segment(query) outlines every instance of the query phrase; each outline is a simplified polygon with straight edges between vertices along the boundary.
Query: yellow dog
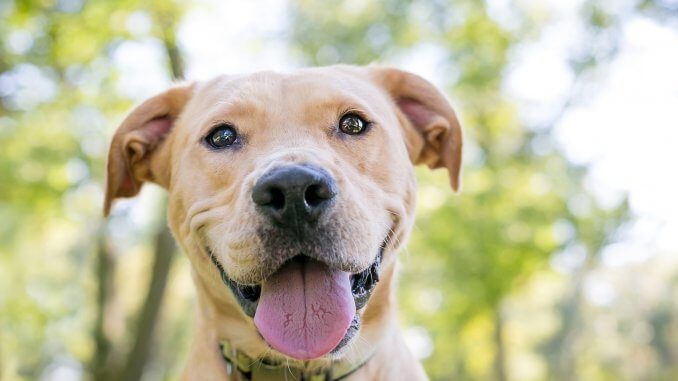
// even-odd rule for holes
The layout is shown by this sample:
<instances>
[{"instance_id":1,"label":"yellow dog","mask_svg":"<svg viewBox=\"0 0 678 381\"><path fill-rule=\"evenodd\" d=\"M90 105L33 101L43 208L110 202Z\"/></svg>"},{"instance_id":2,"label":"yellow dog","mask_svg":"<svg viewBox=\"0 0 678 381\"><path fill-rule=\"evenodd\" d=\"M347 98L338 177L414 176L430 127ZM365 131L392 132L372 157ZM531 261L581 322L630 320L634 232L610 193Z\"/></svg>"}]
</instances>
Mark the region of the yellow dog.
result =
<instances>
[{"instance_id":1,"label":"yellow dog","mask_svg":"<svg viewBox=\"0 0 678 381\"><path fill-rule=\"evenodd\" d=\"M397 326L395 295L397 255L413 225L416 186L412 164L425 164L432 168L448 168L452 187L458 189L462 146L461 127L449 102L433 85L416 75L395 69L374 67L333 66L300 70L289 74L263 72L240 76L222 76L207 82L178 85L140 104L124 121L113 137L109 155L105 210L107 215L115 198L136 196L145 181L155 182L169 191L168 218L173 234L190 259L199 301L196 334L182 378L189 380L426 380L421 364L409 353Z\"/></svg>"}]
</instances>

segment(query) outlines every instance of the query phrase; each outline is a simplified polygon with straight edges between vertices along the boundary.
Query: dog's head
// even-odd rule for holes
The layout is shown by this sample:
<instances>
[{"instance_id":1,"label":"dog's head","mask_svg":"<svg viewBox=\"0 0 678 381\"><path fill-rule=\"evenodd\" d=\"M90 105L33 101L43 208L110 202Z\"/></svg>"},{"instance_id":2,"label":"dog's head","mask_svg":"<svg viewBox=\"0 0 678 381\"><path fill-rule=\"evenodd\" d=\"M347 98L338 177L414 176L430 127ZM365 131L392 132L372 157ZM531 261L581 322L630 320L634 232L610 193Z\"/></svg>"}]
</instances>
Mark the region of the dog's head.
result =
<instances>
[{"instance_id":1,"label":"dog's head","mask_svg":"<svg viewBox=\"0 0 678 381\"><path fill-rule=\"evenodd\" d=\"M264 341L277 352L272 353L300 360L342 355L342 349L360 333L361 319L377 319L381 313L374 303L387 303L395 253L410 230L414 213L415 181L411 164L425 164L432 168L447 167L453 189L458 188L461 156L461 130L454 112L442 94L421 77L395 69L337 66L302 70L289 74L265 72L242 76L225 76L203 83L177 86L142 103L125 119L113 138L109 158L105 210L107 214L114 198L135 196L147 180L169 189L169 221L173 232L190 259L203 302L216 314L228 315L248 331L246 347L266 351ZM379 291L381 302L369 302L371 293ZM376 285L380 275L389 277L389 282Z\"/></svg>"}]
</instances>

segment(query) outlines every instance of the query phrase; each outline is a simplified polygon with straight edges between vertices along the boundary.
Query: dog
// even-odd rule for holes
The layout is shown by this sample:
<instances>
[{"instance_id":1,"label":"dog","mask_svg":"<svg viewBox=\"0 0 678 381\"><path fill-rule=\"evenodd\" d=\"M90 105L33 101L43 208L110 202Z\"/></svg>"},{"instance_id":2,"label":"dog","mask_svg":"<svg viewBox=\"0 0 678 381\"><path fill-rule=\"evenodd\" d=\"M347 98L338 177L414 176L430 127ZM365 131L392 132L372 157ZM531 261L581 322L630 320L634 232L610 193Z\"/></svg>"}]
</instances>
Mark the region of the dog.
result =
<instances>
[{"instance_id":1,"label":"dog","mask_svg":"<svg viewBox=\"0 0 678 381\"><path fill-rule=\"evenodd\" d=\"M435 86L415 74L388 67L339 65L304 69L289 73L261 72L245 75L224 75L209 81L179 84L139 105L126 117L113 136L108 157L104 212L107 216L115 199L135 196L145 182L153 182L168 190L168 218L171 231L190 261L198 299L195 335L182 376L182 380L427 380L427 375L405 344L396 319L395 283L398 264L397 255L413 226L416 186L413 163L448 169L452 190L459 189L462 146L462 132L456 113L444 95Z\"/></svg>"}]
</instances>

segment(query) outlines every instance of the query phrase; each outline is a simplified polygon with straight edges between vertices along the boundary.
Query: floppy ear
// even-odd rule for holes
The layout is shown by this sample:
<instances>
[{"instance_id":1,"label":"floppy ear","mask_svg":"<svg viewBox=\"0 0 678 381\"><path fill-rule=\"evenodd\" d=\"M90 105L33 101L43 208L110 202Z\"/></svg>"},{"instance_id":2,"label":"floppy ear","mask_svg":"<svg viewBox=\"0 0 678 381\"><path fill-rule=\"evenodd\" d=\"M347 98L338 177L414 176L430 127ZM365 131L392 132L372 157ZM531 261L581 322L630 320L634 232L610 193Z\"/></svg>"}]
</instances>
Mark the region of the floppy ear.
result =
<instances>
[{"instance_id":1,"label":"floppy ear","mask_svg":"<svg viewBox=\"0 0 678 381\"><path fill-rule=\"evenodd\" d=\"M172 88L147 100L137 107L126 117L113 136L108 157L106 187L104 206L104 216L109 214L113 201L117 198L135 196L140 190L144 181L152 181L166 188L169 183L170 170L169 165L169 151L163 142L171 130L177 118L190 98L193 84L184 84Z\"/></svg>"},{"instance_id":2,"label":"floppy ear","mask_svg":"<svg viewBox=\"0 0 678 381\"><path fill-rule=\"evenodd\" d=\"M369 69L377 83L389 93L398 111L398 116L405 133L407 147L409 152L410 158L414 164L426 164L430 169L443 168L448 169L451 186L456 192L459 188L462 146L462 136L460 124L454 110L444 95L429 82L414 74L391 68L379 68L373 67Z\"/></svg>"}]
</instances>

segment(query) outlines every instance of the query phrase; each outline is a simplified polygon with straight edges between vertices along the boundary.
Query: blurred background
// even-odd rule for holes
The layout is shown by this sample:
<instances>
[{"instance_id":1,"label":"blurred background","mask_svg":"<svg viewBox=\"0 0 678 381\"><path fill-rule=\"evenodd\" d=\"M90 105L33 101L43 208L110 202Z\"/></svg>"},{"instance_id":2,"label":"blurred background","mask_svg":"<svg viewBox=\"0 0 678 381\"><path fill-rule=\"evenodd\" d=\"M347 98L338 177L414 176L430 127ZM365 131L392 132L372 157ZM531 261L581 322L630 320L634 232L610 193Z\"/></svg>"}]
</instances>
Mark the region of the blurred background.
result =
<instances>
[{"instance_id":1,"label":"blurred background","mask_svg":"<svg viewBox=\"0 0 678 381\"><path fill-rule=\"evenodd\" d=\"M254 0L250 1L62 0L0 0L0 379L5 380L175 380L183 364L192 330L195 301L187 259L177 251L166 228L163 190L147 185L138 198L118 203L110 220L102 220L102 189L108 141L127 111L136 103L168 87L176 78L203 79L222 73L238 73L264 69L287 70L310 65L377 62L417 72L446 91L460 113L466 133L463 193L452 195L444 171L417 170L420 186L417 223L403 261L399 294L402 327L413 353L422 360L432 380L678 380L678 59L678 0L476 0L366 1Z\"/></svg>"}]
</instances>

